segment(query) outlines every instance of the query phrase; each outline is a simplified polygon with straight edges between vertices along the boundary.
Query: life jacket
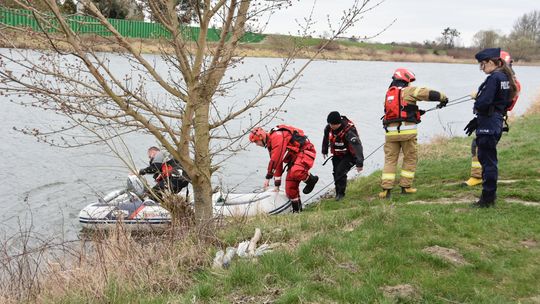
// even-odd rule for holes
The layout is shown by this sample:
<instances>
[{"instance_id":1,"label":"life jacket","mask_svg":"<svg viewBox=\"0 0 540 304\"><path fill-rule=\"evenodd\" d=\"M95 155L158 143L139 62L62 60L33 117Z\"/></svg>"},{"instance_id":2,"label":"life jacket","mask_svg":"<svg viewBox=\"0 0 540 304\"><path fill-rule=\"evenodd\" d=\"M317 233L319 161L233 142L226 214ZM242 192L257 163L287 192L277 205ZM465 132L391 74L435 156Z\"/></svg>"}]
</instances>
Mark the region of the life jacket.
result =
<instances>
[{"instance_id":1,"label":"life jacket","mask_svg":"<svg viewBox=\"0 0 540 304\"><path fill-rule=\"evenodd\" d=\"M421 123L420 114L418 106L412 104L408 104L402 97L402 87L393 86L388 89L386 95L384 108L385 114L382 119L385 129L392 123L399 123L398 130L399 132L399 128L404 121L408 122Z\"/></svg>"},{"instance_id":2,"label":"life jacket","mask_svg":"<svg viewBox=\"0 0 540 304\"><path fill-rule=\"evenodd\" d=\"M307 136L305 135L303 130L294 127L289 125L278 125L270 131L270 135L271 134L278 131L285 131L291 133L291 138L287 144L286 148L290 151L296 153L302 151L305 143L308 142Z\"/></svg>"},{"instance_id":3,"label":"life jacket","mask_svg":"<svg viewBox=\"0 0 540 304\"><path fill-rule=\"evenodd\" d=\"M518 98L519 100L519 96L521 89L521 85L520 83L514 75L514 79L516 86L517 91L516 94L507 107L505 113L504 117L504 121L503 132L509 132L508 116L507 112L512 111L512 110L517 102Z\"/></svg>"},{"instance_id":4,"label":"life jacket","mask_svg":"<svg viewBox=\"0 0 540 304\"><path fill-rule=\"evenodd\" d=\"M521 85L519 81L514 76L514 79L517 89L516 95L515 95L510 104L507 108L507 111L512 111L519 97L519 94L521 90Z\"/></svg>"},{"instance_id":5,"label":"life jacket","mask_svg":"<svg viewBox=\"0 0 540 304\"><path fill-rule=\"evenodd\" d=\"M181 168L177 161L169 156L170 155L164 155L159 174L154 180L159 181L169 177L182 178Z\"/></svg>"},{"instance_id":6,"label":"life jacket","mask_svg":"<svg viewBox=\"0 0 540 304\"><path fill-rule=\"evenodd\" d=\"M348 150L351 154L355 155L354 149L350 148L350 146L345 144L345 136L350 129L355 127L354 123L344 116L342 116L342 120L346 120L346 125L335 135L332 130L329 133L329 141L330 145L331 153L336 156L341 156L345 155Z\"/></svg>"}]
</instances>

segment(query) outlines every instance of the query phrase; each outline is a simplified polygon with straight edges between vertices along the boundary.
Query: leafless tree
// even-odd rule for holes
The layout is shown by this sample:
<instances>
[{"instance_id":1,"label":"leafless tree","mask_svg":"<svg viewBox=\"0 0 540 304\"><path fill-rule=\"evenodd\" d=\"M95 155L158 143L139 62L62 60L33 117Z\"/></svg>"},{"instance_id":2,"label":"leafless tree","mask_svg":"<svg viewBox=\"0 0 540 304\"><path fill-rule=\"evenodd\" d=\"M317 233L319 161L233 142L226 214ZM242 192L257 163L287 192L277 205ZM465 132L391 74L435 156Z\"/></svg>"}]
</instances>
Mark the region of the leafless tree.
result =
<instances>
[{"instance_id":1,"label":"leafless tree","mask_svg":"<svg viewBox=\"0 0 540 304\"><path fill-rule=\"evenodd\" d=\"M255 24L276 10L292 4L290 0L205 0L203 6L196 5L195 9L201 32L193 43L187 38L176 12L174 0L148 0L147 4L171 37L159 40L162 64L143 55L136 43L124 37L112 26L91 1L81 0L82 5L96 17L96 21L112 34L102 42L114 46L118 53L114 57L96 52L99 43L75 32L61 13L58 4L53 0L44 0L53 15L44 15L27 1L13 0L33 13L43 30L36 32L13 28L30 39L49 45L49 50L36 53L13 50L0 56L0 92L12 96L13 101L55 112L69 120L61 126L47 130L28 127L25 131L53 145L71 147L107 141L132 132L148 133L181 164L191 179L195 197L195 216L201 224L212 218L212 193L211 176L220 167L220 160L245 147L245 134L255 125L266 124L277 115L295 87L296 82L310 63L324 50L324 46L308 51L305 44L298 43L292 44L287 56L277 68L261 67L260 75L226 76L226 72L243 63L243 58L238 56L239 43L247 28L255 28ZM332 29L328 42L343 34L367 12L382 3L371 4L369 0L351 0L351 5ZM240 83L249 82L258 88L252 97L233 102L226 98ZM218 23L221 30L219 40L213 44L207 41L210 25ZM112 59L117 60L121 55L130 69L123 74L114 69ZM307 17L301 35L311 35L312 18ZM270 98L273 106L264 105L263 101ZM12 37L0 33L0 40ZM308 60L296 61L301 55Z\"/></svg>"},{"instance_id":2,"label":"leafless tree","mask_svg":"<svg viewBox=\"0 0 540 304\"><path fill-rule=\"evenodd\" d=\"M525 14L518 18L514 24L510 38L512 39L525 38L533 41L540 45L540 10L536 10L529 13Z\"/></svg>"},{"instance_id":3,"label":"leafless tree","mask_svg":"<svg viewBox=\"0 0 540 304\"><path fill-rule=\"evenodd\" d=\"M454 48L456 43L456 41L459 37L461 33L456 29L454 28L446 27L441 34L442 35L439 39L442 46L448 49Z\"/></svg>"},{"instance_id":4,"label":"leafless tree","mask_svg":"<svg viewBox=\"0 0 540 304\"><path fill-rule=\"evenodd\" d=\"M473 43L477 48L482 49L496 47L500 46L501 38L502 38L500 34L493 30L484 30L477 32L473 37Z\"/></svg>"},{"instance_id":5,"label":"leafless tree","mask_svg":"<svg viewBox=\"0 0 540 304\"><path fill-rule=\"evenodd\" d=\"M509 51L515 60L530 60L537 56L540 45L540 11L535 10L518 18L514 24L512 31L505 41L505 49Z\"/></svg>"}]
</instances>

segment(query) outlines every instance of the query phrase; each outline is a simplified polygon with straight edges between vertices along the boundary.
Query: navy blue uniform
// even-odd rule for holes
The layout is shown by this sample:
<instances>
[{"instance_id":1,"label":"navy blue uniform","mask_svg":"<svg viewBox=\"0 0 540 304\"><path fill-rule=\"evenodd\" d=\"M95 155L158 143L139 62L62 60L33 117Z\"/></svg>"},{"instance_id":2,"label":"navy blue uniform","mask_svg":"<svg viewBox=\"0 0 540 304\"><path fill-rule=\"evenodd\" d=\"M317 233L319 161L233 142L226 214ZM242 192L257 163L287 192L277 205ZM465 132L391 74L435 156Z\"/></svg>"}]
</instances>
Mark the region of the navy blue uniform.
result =
<instances>
[{"instance_id":1,"label":"navy blue uniform","mask_svg":"<svg viewBox=\"0 0 540 304\"><path fill-rule=\"evenodd\" d=\"M488 202L493 202L496 196L498 173L498 163L496 146L502 135L503 119L507 107L510 103L510 83L507 75L498 70L494 70L479 88L477 97L474 106L474 111L477 117L478 125L476 131L476 143L478 147L478 158L483 170L482 173L483 184L482 199Z\"/></svg>"}]
</instances>

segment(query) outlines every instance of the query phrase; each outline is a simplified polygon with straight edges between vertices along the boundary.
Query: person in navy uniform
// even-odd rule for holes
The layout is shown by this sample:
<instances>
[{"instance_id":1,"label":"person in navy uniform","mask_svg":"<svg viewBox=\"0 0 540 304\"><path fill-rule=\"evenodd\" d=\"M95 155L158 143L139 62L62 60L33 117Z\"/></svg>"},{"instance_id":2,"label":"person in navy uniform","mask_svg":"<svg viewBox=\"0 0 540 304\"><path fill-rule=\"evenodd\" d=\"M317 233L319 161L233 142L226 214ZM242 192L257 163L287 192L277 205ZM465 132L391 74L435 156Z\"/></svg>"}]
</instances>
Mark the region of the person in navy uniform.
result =
<instances>
[{"instance_id":1,"label":"person in navy uniform","mask_svg":"<svg viewBox=\"0 0 540 304\"><path fill-rule=\"evenodd\" d=\"M481 51L474 56L480 64L480 69L489 76L486 79L480 86L477 93L473 111L476 116L464 129L469 136L476 130L476 142L478 149L478 158L482 167L482 173L483 187L480 199L471 206L476 207L485 208L495 206L498 173L497 144L502 134L504 116L507 108L511 103L517 91L517 87L510 68L500 56L501 52L500 48L489 48Z\"/></svg>"}]
</instances>

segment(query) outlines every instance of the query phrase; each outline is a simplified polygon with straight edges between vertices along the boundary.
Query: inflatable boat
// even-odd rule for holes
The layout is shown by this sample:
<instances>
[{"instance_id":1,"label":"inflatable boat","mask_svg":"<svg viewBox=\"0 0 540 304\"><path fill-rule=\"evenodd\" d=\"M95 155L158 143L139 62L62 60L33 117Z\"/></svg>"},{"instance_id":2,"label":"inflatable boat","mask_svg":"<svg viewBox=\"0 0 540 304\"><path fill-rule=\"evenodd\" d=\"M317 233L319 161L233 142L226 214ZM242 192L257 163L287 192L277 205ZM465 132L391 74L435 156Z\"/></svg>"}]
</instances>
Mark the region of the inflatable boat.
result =
<instances>
[{"instance_id":1,"label":"inflatable boat","mask_svg":"<svg viewBox=\"0 0 540 304\"><path fill-rule=\"evenodd\" d=\"M98 202L90 204L81 210L79 214L79 221L82 225L84 229L95 230L102 229L107 230L115 227L121 222L126 229L139 231L146 230L150 231L155 230L162 230L170 224L171 218L170 212L152 200L147 199L143 200L142 198L145 192L144 186L137 176L128 176L127 188L113 191L102 198L98 198Z\"/></svg>"},{"instance_id":2,"label":"inflatable boat","mask_svg":"<svg viewBox=\"0 0 540 304\"><path fill-rule=\"evenodd\" d=\"M214 216L223 216L227 217L232 216L254 216L260 214L268 214L273 215L291 212L291 202L282 191L276 193L273 189L262 192L242 194L232 193L222 193L220 192L213 194L213 208Z\"/></svg>"},{"instance_id":3,"label":"inflatable boat","mask_svg":"<svg viewBox=\"0 0 540 304\"><path fill-rule=\"evenodd\" d=\"M126 229L134 231L157 231L165 229L171 222L171 214L158 203L150 199L144 199L145 189L143 184L138 177L133 175L128 177L126 189L114 190L94 203L90 204L81 210L79 214L79 221L84 229L95 230L107 230L113 228L122 223ZM291 203L282 191L278 192L269 190L261 192L245 194L217 192L212 195L214 217L233 217L254 216L260 214L266 214L273 215L291 212Z\"/></svg>"}]
</instances>

